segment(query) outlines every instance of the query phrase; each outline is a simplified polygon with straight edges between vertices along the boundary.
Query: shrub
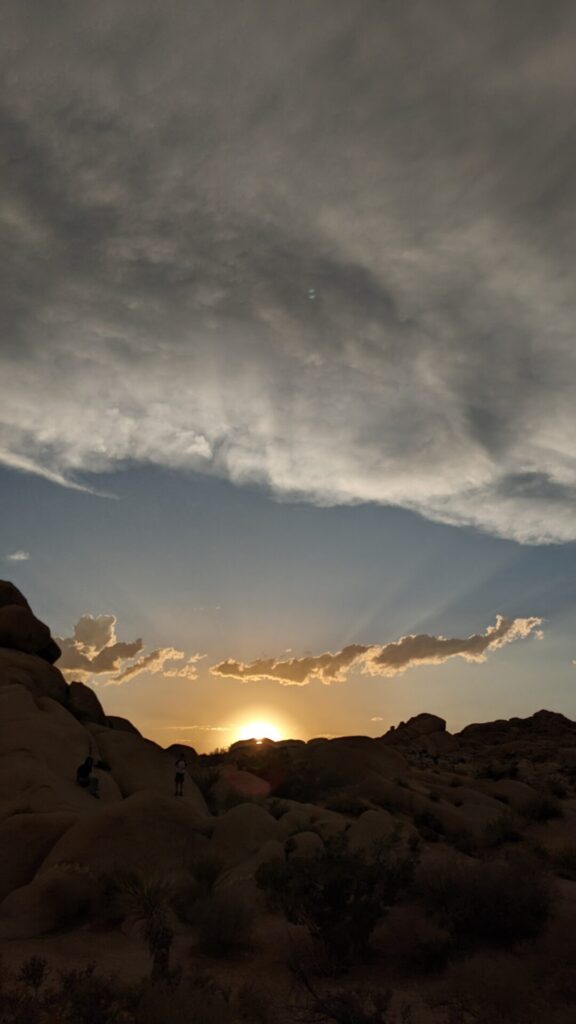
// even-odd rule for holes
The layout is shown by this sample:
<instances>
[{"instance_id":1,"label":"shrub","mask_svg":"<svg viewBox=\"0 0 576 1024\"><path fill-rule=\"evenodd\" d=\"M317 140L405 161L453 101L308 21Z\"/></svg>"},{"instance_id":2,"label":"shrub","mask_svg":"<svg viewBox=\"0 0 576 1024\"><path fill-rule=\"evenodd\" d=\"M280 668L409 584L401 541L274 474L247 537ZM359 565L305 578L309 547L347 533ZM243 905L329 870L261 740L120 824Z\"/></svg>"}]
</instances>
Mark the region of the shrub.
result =
<instances>
[{"instance_id":1,"label":"shrub","mask_svg":"<svg viewBox=\"0 0 576 1024\"><path fill-rule=\"evenodd\" d=\"M22 964L18 975L18 979L24 986L32 989L36 996L47 976L48 970L48 965L45 959L37 955L33 955Z\"/></svg>"},{"instance_id":2,"label":"shrub","mask_svg":"<svg viewBox=\"0 0 576 1024\"><path fill-rule=\"evenodd\" d=\"M519 857L507 860L458 862L430 865L420 872L417 885L425 907L446 927L460 944L469 946L479 943L503 945L535 937L542 931L549 914L551 902L551 890L547 874L533 858Z\"/></svg>"},{"instance_id":3,"label":"shrub","mask_svg":"<svg viewBox=\"0 0 576 1024\"><path fill-rule=\"evenodd\" d=\"M215 957L226 957L249 950L253 944L254 911L247 901L229 892L218 892L199 901L196 910L196 924L198 929L199 947L202 953Z\"/></svg>"},{"instance_id":4,"label":"shrub","mask_svg":"<svg viewBox=\"0 0 576 1024\"><path fill-rule=\"evenodd\" d=\"M104 914L111 920L121 921L127 919L142 925L144 938L152 959L152 977L163 977L169 973L169 958L173 935L168 920L173 891L171 879L147 876L137 871L118 870L109 874L103 878L103 898Z\"/></svg>"},{"instance_id":5,"label":"shrub","mask_svg":"<svg viewBox=\"0 0 576 1024\"><path fill-rule=\"evenodd\" d=\"M400 852L397 837L376 846L372 857L349 849L344 834L326 841L325 848L310 859L296 858L283 862L271 862L261 865L256 876L257 885L271 893L277 906L291 923L305 926L312 938L321 942L331 966L336 970L345 969L352 962L366 957L372 932L377 922L408 887L413 874L416 852Z\"/></svg>"}]
</instances>

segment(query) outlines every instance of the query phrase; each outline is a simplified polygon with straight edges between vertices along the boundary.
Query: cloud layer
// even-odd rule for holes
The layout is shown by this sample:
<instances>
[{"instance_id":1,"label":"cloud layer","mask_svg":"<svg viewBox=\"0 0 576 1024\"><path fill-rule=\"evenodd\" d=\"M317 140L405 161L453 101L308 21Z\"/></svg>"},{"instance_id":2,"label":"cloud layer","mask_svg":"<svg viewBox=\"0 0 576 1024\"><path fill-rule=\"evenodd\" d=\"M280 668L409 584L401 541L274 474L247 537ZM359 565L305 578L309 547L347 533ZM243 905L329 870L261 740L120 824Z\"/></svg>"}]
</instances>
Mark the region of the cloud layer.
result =
<instances>
[{"instance_id":1,"label":"cloud layer","mask_svg":"<svg viewBox=\"0 0 576 1024\"><path fill-rule=\"evenodd\" d=\"M229 677L243 681L274 680L283 685L305 686L317 679L327 685L344 681L350 671L356 670L368 675L390 677L400 675L408 669L424 665L439 665L454 657L461 657L470 662L484 662L487 654L511 642L533 635L541 636L542 619L536 617L509 619L499 615L494 625L487 628L484 633L472 635L466 638L450 639L423 634L406 636L384 645L349 645L336 654L327 653L314 657L293 658L288 660L262 659L247 664L231 660L225 661L210 668L213 675Z\"/></svg>"},{"instance_id":2,"label":"cloud layer","mask_svg":"<svg viewBox=\"0 0 576 1024\"><path fill-rule=\"evenodd\" d=\"M116 617L112 615L96 615L84 614L76 624L71 638L56 638L63 652L57 666L68 680L100 682L118 685L129 681L144 672L168 678L180 677L192 680L197 678L196 664L202 655L189 656L173 647L159 648L137 657L145 646L141 638L131 642L118 641L116 634ZM170 663L182 661L182 665L175 666Z\"/></svg>"},{"instance_id":3,"label":"cloud layer","mask_svg":"<svg viewBox=\"0 0 576 1024\"><path fill-rule=\"evenodd\" d=\"M576 7L539 0L384 3L379 0L296 0L279 5L257 0L171 0L161 8L150 0L65 5L47 19L44 3L6 0L0 13L0 43L5 77L0 132L8 175L0 190L0 221L11 255L2 283L0 462L70 486L99 488L96 474L135 462L219 474L239 482L260 481L281 497L324 503L378 502L403 506L442 522L471 525L524 542L576 540L576 401L574 258Z\"/></svg>"}]
</instances>

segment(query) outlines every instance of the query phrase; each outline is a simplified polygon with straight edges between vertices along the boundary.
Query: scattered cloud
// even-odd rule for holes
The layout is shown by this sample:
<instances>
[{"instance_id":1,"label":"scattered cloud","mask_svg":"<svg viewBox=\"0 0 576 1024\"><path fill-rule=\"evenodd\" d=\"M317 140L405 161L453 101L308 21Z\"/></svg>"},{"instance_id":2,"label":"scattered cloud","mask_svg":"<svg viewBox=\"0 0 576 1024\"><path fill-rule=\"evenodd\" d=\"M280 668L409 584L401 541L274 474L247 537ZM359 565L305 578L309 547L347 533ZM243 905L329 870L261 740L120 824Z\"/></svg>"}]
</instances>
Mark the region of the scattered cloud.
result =
<instances>
[{"instance_id":1,"label":"scattered cloud","mask_svg":"<svg viewBox=\"0 0 576 1024\"><path fill-rule=\"evenodd\" d=\"M336 654L327 653L314 657L292 658L287 660L263 659L247 664L228 660L212 667L210 671L215 675L227 676L246 681L252 681L264 679L273 679L285 685L305 686L315 678L324 683L341 682L345 680L349 668L365 654L368 648L358 645L349 645Z\"/></svg>"},{"instance_id":2,"label":"scattered cloud","mask_svg":"<svg viewBox=\"0 0 576 1024\"><path fill-rule=\"evenodd\" d=\"M232 726L225 727L223 726L201 725L194 724L192 725L173 725L164 727L167 729L178 731L195 731L218 732L231 731Z\"/></svg>"},{"instance_id":3,"label":"scattered cloud","mask_svg":"<svg viewBox=\"0 0 576 1024\"><path fill-rule=\"evenodd\" d=\"M281 5L175 0L166 18L147 0L67 5L50 20L50 46L37 26L37 5L5 0L0 13L0 46L4 75L0 138L19 169L2 187L0 220L12 257L3 278L2 410L0 463L89 491L99 475L130 463L153 464L263 483L276 497L328 504L371 502L401 506L445 523L474 526L527 544L576 540L576 517L574 290L574 108L576 5L560 4L553 19L546 0L384 4L379 0L297 0Z\"/></svg>"},{"instance_id":4,"label":"scattered cloud","mask_svg":"<svg viewBox=\"0 0 576 1024\"><path fill-rule=\"evenodd\" d=\"M19 549L5 556L6 560L14 562L26 561L30 559L30 553L21 549Z\"/></svg>"},{"instance_id":5,"label":"scattered cloud","mask_svg":"<svg viewBox=\"0 0 576 1024\"><path fill-rule=\"evenodd\" d=\"M466 638L452 639L427 635L409 635L383 645L349 645L337 654L328 653L315 657L292 658L288 660L260 659L248 664L228 660L212 667L210 671L215 675L231 677L243 681L274 680L284 685L307 685L316 679L327 685L345 680L352 669L357 669L367 675L391 677L404 673L408 669L423 665L438 665L454 657L460 657L471 662L484 662L489 652L497 650L506 644L530 636L541 636L542 619L536 617L509 619L498 614L495 623L480 634L473 634Z\"/></svg>"},{"instance_id":6,"label":"scattered cloud","mask_svg":"<svg viewBox=\"0 0 576 1024\"><path fill-rule=\"evenodd\" d=\"M373 716L375 717L371 717L370 721L373 722L379 722L384 721L384 718L380 716Z\"/></svg>"},{"instance_id":7,"label":"scattered cloud","mask_svg":"<svg viewBox=\"0 0 576 1024\"><path fill-rule=\"evenodd\" d=\"M101 682L105 685L126 683L144 672L170 678L185 678L191 680L197 679L196 663L204 656L197 654L188 657L184 652L172 647L158 648L137 658L144 648L142 639L126 642L118 640L116 634L116 617L112 615L96 615L84 614L76 624L71 638L55 638L63 651L57 665L68 680ZM185 662L175 667L172 662Z\"/></svg>"}]
</instances>

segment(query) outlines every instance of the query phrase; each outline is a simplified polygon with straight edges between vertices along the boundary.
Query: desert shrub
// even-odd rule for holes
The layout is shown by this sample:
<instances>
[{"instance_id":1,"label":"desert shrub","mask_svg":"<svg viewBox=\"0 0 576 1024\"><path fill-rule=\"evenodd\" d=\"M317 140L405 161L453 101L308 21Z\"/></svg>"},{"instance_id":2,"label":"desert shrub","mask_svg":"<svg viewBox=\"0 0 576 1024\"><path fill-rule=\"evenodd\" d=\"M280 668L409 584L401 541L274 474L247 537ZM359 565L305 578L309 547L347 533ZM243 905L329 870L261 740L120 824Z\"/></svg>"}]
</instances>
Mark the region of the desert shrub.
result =
<instances>
[{"instance_id":1,"label":"desert shrub","mask_svg":"<svg viewBox=\"0 0 576 1024\"><path fill-rule=\"evenodd\" d=\"M533 858L518 857L513 859L503 860L471 861L467 863L446 861L442 864L428 865L419 872L417 887L426 909L464 946L479 944L506 945L520 940L533 938L541 932L549 915L551 903L551 891L548 875Z\"/></svg>"},{"instance_id":2,"label":"desert shrub","mask_svg":"<svg viewBox=\"0 0 576 1024\"><path fill-rule=\"evenodd\" d=\"M33 955L22 964L18 975L18 980L26 987L31 989L37 995L48 974L48 964L44 957Z\"/></svg>"},{"instance_id":3,"label":"desert shrub","mask_svg":"<svg viewBox=\"0 0 576 1024\"><path fill-rule=\"evenodd\" d=\"M200 949L204 954L214 957L227 957L249 950L253 943L254 922L255 918L254 911L247 900L228 892L218 892L198 902L196 909L196 922Z\"/></svg>"},{"instance_id":4,"label":"desert shrub","mask_svg":"<svg viewBox=\"0 0 576 1024\"><path fill-rule=\"evenodd\" d=\"M105 917L110 921L130 920L141 925L144 938L152 960L152 977L164 977L169 971L169 956L174 934L169 924L169 913L173 897L172 879L155 876L148 876L136 871L119 869L104 876L102 880L102 902Z\"/></svg>"},{"instance_id":5,"label":"desert shrub","mask_svg":"<svg viewBox=\"0 0 576 1024\"><path fill-rule=\"evenodd\" d=\"M558 799L550 796L543 795L539 795L526 803L522 808L522 813L525 818L531 821L540 822L544 822L563 817L563 811Z\"/></svg>"},{"instance_id":6,"label":"desert shrub","mask_svg":"<svg viewBox=\"0 0 576 1024\"><path fill-rule=\"evenodd\" d=\"M520 841L521 837L518 820L516 816L510 812L505 812L487 824L484 834L484 839L486 846L495 847L501 846L507 843Z\"/></svg>"},{"instance_id":7,"label":"desert shrub","mask_svg":"<svg viewBox=\"0 0 576 1024\"><path fill-rule=\"evenodd\" d=\"M413 875L416 853L400 849L398 837L394 836L386 843L375 845L373 856L350 850L343 834L326 841L324 849L311 858L294 858L284 862L274 861L261 865L256 876L257 885L270 893L276 907L282 911L290 922L305 926L312 938L322 943L329 963L335 969L345 969L352 962L366 957L372 932L377 922L408 887Z\"/></svg>"},{"instance_id":8,"label":"desert shrub","mask_svg":"<svg viewBox=\"0 0 576 1024\"><path fill-rule=\"evenodd\" d=\"M295 972L300 986L293 998L291 1019L312 1024L412 1024L413 1017L409 1006L402 1006L397 1014L391 1010L392 995L390 991L372 989L365 986L325 991L317 990L306 971L301 968Z\"/></svg>"},{"instance_id":9,"label":"desert shrub","mask_svg":"<svg viewBox=\"0 0 576 1024\"><path fill-rule=\"evenodd\" d=\"M576 881L576 846L570 844L557 849L552 856L552 862L558 874L564 878Z\"/></svg>"},{"instance_id":10,"label":"desert shrub","mask_svg":"<svg viewBox=\"0 0 576 1024\"><path fill-rule=\"evenodd\" d=\"M56 1010L60 1024L103 1024L116 1024L125 1019L125 993L117 980L111 977L97 974L93 963L81 969L75 969L59 972L59 984L51 991L47 1003Z\"/></svg>"}]
</instances>

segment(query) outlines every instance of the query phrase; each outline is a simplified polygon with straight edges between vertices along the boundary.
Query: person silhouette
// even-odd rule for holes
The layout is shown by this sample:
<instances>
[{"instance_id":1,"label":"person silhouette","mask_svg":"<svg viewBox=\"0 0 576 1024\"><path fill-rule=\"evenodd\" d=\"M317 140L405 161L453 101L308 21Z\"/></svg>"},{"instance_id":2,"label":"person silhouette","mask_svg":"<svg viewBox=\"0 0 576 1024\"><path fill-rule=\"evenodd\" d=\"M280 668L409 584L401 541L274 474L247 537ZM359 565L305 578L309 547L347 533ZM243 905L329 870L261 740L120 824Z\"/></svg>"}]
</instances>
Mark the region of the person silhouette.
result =
<instances>
[{"instance_id":1,"label":"person silhouette","mask_svg":"<svg viewBox=\"0 0 576 1024\"><path fill-rule=\"evenodd\" d=\"M76 781L79 786L88 790L92 797L99 798L99 780L93 773L94 759L89 755L82 764L78 766L76 773Z\"/></svg>"},{"instance_id":2,"label":"person silhouette","mask_svg":"<svg viewBox=\"0 0 576 1024\"><path fill-rule=\"evenodd\" d=\"M187 762L183 755L180 755L175 763L175 791L174 796L183 796L183 787Z\"/></svg>"}]
</instances>

